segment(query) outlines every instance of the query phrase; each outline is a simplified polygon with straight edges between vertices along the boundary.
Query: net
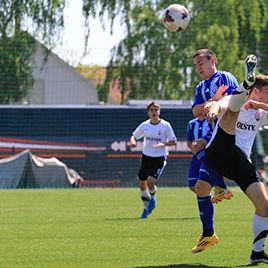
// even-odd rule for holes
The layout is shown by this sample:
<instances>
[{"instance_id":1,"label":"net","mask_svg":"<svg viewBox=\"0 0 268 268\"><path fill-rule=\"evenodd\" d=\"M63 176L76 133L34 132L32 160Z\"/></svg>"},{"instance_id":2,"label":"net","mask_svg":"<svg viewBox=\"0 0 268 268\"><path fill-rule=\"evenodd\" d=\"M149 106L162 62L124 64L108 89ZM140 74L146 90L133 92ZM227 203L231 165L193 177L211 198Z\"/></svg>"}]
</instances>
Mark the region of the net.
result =
<instances>
[{"instance_id":1,"label":"net","mask_svg":"<svg viewBox=\"0 0 268 268\"><path fill-rule=\"evenodd\" d=\"M34 154L41 157L57 157L69 167L77 171L85 180L81 185L86 186L124 187L137 185L137 175L142 148L142 139L134 150L128 146L129 139L136 127L143 121L147 119L147 112L145 108L121 106L99 107L95 106L86 108L68 107L12 107L5 106L0 108L0 123L2 127L0 141L0 158L6 157L28 149ZM159 186L186 186L188 170L191 158L191 153L187 147L186 136L186 129L187 123L192 117L191 108L161 108L161 117L170 122L178 139L177 145L170 148L170 152L167 165L162 176L159 181Z\"/></svg>"}]
</instances>

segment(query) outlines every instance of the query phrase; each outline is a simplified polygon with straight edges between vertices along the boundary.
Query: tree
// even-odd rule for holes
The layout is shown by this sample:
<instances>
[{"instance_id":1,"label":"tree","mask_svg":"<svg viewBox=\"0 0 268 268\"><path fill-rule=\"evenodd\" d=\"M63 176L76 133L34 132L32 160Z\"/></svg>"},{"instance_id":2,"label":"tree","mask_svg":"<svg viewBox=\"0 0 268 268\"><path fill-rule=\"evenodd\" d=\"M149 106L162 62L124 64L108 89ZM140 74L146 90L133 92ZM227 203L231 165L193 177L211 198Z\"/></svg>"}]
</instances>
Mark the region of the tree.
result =
<instances>
[{"instance_id":1,"label":"tree","mask_svg":"<svg viewBox=\"0 0 268 268\"><path fill-rule=\"evenodd\" d=\"M109 80L107 79L106 78L106 69L103 67L96 65L90 66L79 64L76 68L78 72L85 76L86 78L90 79L93 83L97 85L97 89L100 101L101 100L106 100L109 92L103 92L102 90L103 88L109 88L109 85L106 87L106 84L104 84Z\"/></svg>"},{"instance_id":2,"label":"tree","mask_svg":"<svg viewBox=\"0 0 268 268\"><path fill-rule=\"evenodd\" d=\"M0 51L1 55L0 60L0 103L4 104L19 101L25 96L32 87L33 83L31 68L32 59L35 49L35 41L33 37L39 36L45 44L50 44L52 37L56 34L58 29L63 26L63 12L65 4L65 0L0 0Z\"/></svg>"},{"instance_id":3,"label":"tree","mask_svg":"<svg viewBox=\"0 0 268 268\"><path fill-rule=\"evenodd\" d=\"M183 33L170 33L164 28L159 19L161 13L167 5L167 1L155 0L134 1L128 0L84 0L83 10L88 22L91 16L102 19L107 12L112 27L115 16L119 16L126 29L126 37L113 50L113 55L109 64L107 79L120 78L122 95L130 98L193 99L196 85L200 79L193 70L192 61L192 55L197 49L207 47L215 51L218 57L219 69L228 70L235 74L240 82L243 78L242 60L249 53L256 53L260 59L260 68L265 69L268 64L263 62L265 57L264 50L268 55L267 32L267 21L268 17L266 0L253 1L249 0L205 0L179 1L191 10L191 23ZM122 104L127 99L122 99Z\"/></svg>"},{"instance_id":4,"label":"tree","mask_svg":"<svg viewBox=\"0 0 268 268\"><path fill-rule=\"evenodd\" d=\"M267 0L249 1L251 0L236 0L236 8L238 16L239 36L239 55L243 57L248 53L257 53L259 63L258 66L261 72L266 73L268 72L268 63L267 59L268 51L268 42L267 38L268 30L268 11Z\"/></svg>"}]
</instances>

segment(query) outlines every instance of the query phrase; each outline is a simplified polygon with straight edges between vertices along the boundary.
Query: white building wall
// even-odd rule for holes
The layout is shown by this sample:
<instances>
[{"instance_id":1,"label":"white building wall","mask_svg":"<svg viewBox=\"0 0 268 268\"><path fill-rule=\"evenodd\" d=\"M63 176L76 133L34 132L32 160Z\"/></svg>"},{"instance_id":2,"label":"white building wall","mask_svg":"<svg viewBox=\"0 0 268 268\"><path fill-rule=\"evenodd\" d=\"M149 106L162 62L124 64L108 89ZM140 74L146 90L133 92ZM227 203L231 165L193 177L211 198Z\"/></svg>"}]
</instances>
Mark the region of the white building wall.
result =
<instances>
[{"instance_id":1,"label":"white building wall","mask_svg":"<svg viewBox=\"0 0 268 268\"><path fill-rule=\"evenodd\" d=\"M52 53L47 56L47 61L43 61L45 56L43 47L38 43L36 53L34 59L33 75L35 82L33 90L29 96L29 103L34 104L72 105L73 104L99 104L96 87L87 79L81 75L73 68ZM43 86L43 92L41 91Z\"/></svg>"}]
</instances>

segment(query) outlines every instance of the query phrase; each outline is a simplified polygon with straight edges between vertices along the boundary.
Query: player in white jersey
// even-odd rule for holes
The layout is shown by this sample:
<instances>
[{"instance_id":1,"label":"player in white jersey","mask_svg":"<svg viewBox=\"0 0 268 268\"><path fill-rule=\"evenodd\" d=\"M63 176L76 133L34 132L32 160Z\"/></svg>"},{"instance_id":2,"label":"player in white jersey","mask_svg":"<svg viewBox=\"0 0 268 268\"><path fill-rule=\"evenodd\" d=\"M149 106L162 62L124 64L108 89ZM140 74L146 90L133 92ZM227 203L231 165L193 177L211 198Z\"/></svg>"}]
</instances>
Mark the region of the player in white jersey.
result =
<instances>
[{"instance_id":1,"label":"player in white jersey","mask_svg":"<svg viewBox=\"0 0 268 268\"><path fill-rule=\"evenodd\" d=\"M246 60L245 65L246 71L245 80L230 97L216 103L212 103L205 107L208 120L213 120L219 115L220 118L213 134L211 141L208 145L203 156L203 163L210 169L235 181L252 202L255 208L255 213L253 219L253 239L252 252L249 261L253 264L263 262L268 264L268 257L264 251L266 246L266 241L268 230L268 196L265 187L260 178L255 168L251 163L249 159L252 145L259 126L263 125L268 123L268 76L262 75L255 76L255 72L257 60L255 55L249 55ZM220 241L214 233L212 237L201 237L196 247L192 249L193 253L200 252ZM247 102L244 104L249 90L250 93ZM202 152L199 152L197 156L202 156Z\"/></svg>"},{"instance_id":2,"label":"player in white jersey","mask_svg":"<svg viewBox=\"0 0 268 268\"><path fill-rule=\"evenodd\" d=\"M249 103L255 103L253 98L251 100L253 93L249 92L251 93L249 97L249 102L241 108L237 121L236 126L236 131L235 135L236 135L235 143L243 152L250 161L251 150L254 142L254 140L257 132L260 127L268 123L267 118L267 111L258 109L249 109ZM231 96L227 96L222 98L217 105L221 108L221 112L218 116L218 119L220 120L223 116L225 110L226 111L230 101ZM219 126L219 121L218 121L216 125L216 130L213 132L212 137L207 146L208 148L215 137ZM211 121L215 115L210 114L209 114ZM256 77L257 81L263 76L260 75Z\"/></svg>"},{"instance_id":3,"label":"player in white jersey","mask_svg":"<svg viewBox=\"0 0 268 268\"><path fill-rule=\"evenodd\" d=\"M149 215L156 206L156 194L157 188L156 186L157 180L161 175L166 165L166 161L168 153L168 146L176 145L177 140L173 130L169 122L160 118L160 105L154 102L150 102L147 107L147 112L149 119L141 123L134 131L130 139L130 147L137 147L137 140L143 138L144 145L138 177L140 184L140 195L144 205L144 207L141 217L143 220Z\"/></svg>"}]
</instances>

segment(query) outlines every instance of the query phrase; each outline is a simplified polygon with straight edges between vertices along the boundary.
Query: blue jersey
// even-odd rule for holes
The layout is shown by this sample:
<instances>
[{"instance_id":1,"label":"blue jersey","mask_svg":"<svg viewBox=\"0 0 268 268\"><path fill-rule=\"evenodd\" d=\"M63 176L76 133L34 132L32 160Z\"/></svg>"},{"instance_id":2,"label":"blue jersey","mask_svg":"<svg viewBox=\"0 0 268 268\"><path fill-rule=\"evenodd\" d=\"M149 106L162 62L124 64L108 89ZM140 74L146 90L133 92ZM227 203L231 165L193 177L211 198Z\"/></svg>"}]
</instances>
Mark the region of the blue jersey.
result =
<instances>
[{"instance_id":1,"label":"blue jersey","mask_svg":"<svg viewBox=\"0 0 268 268\"><path fill-rule=\"evenodd\" d=\"M187 129L187 141L193 142L194 141L200 138L203 138L209 141L212 135L213 129L215 125L215 122L211 123L207 123L209 122L205 119L203 120L199 120L198 118L194 118L188 122Z\"/></svg>"},{"instance_id":2,"label":"blue jersey","mask_svg":"<svg viewBox=\"0 0 268 268\"><path fill-rule=\"evenodd\" d=\"M202 104L211 99L215 94L220 86L225 85L229 86L223 94L227 93L229 95L234 90L238 87L238 83L235 77L231 73L223 71L218 71L209 78L211 79L201 81L196 88L196 93L194 102L192 108L199 104ZM223 176L213 176L205 169L203 164L194 156L193 156L190 169L189 168L188 182L190 187L195 185L195 184L198 179L204 180L213 185L224 186ZM213 129L216 123L210 124L206 120L200 121L197 119L190 121L188 125L187 132L187 139L190 141L194 141L200 138L203 138L209 141L212 135ZM189 126L191 122L192 122L192 126ZM188 132L188 127L189 129L189 135Z\"/></svg>"},{"instance_id":3,"label":"blue jersey","mask_svg":"<svg viewBox=\"0 0 268 268\"><path fill-rule=\"evenodd\" d=\"M229 94L228 95L232 93L232 91L238 87L238 83L235 77L229 72L221 71L217 71L210 79L201 81L197 86L196 89L196 93L194 103L193 102L192 108L197 105L200 104L204 103L213 97L220 86L224 85L228 85L229 86L225 93Z\"/></svg>"}]
</instances>

